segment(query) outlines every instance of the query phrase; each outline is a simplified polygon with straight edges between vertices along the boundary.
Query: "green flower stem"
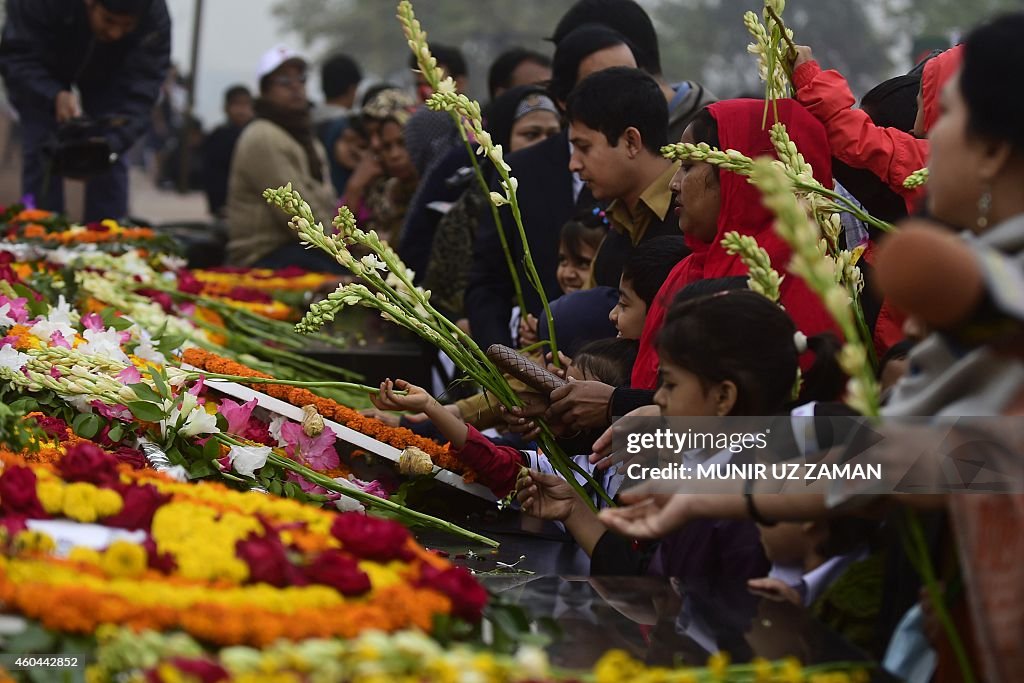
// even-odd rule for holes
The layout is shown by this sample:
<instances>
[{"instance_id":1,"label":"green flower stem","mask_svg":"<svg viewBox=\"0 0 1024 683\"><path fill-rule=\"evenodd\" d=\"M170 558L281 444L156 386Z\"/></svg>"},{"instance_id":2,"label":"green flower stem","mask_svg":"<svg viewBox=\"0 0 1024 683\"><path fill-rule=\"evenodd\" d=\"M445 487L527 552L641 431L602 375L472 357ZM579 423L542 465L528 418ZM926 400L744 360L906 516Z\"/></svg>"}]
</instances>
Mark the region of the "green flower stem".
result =
<instances>
[{"instance_id":1,"label":"green flower stem","mask_svg":"<svg viewBox=\"0 0 1024 683\"><path fill-rule=\"evenodd\" d=\"M272 378L263 378L231 375L227 374L210 373L205 372L189 372L184 376L187 381L197 380L202 377L209 380L222 380L234 382L241 384L270 384L295 387L312 388L329 388L358 391L373 394L379 393L379 388L369 386L361 384L346 382L284 380ZM396 394L405 395L406 391L394 390Z\"/></svg>"},{"instance_id":2,"label":"green flower stem","mask_svg":"<svg viewBox=\"0 0 1024 683\"><path fill-rule=\"evenodd\" d=\"M277 449L273 449L266 462L297 474L310 482L321 486L331 491L353 499L372 509L395 515L410 526L419 526L443 531L468 540L495 548L499 547L499 543L487 537L468 530L444 520L424 514L388 500L363 491L342 486L332 479L296 462ZM247 443L230 435L222 433L214 436L221 443L228 446L250 446L258 444Z\"/></svg>"},{"instance_id":3,"label":"green flower stem","mask_svg":"<svg viewBox=\"0 0 1024 683\"><path fill-rule=\"evenodd\" d=\"M487 199L510 275L514 289L516 301L521 311L525 311L525 301L522 291L522 287L503 225L498 208L494 203ZM459 115L455 112L449 112L455 121L461 137L469 155L475 176L485 198L489 196L490 188L484 176L471 144L461 122Z\"/></svg>"},{"instance_id":4,"label":"green flower stem","mask_svg":"<svg viewBox=\"0 0 1024 683\"><path fill-rule=\"evenodd\" d=\"M509 192L510 207L517 227L524 251L524 263L528 279L534 287L540 299L548 325L549 339L553 357L553 363L556 367L560 366L555 326L549 303L540 278L533 261L518 202L516 192ZM509 173L501 167L497 167L499 173L507 185L511 182ZM526 315L526 309L521 309L521 315Z\"/></svg>"},{"instance_id":5,"label":"green flower stem","mask_svg":"<svg viewBox=\"0 0 1024 683\"><path fill-rule=\"evenodd\" d=\"M977 681L965 646L951 617L932 565L928 548L920 522L915 512L908 510L905 518L907 530L904 535L904 546L909 556L923 580L932 606L944 630L955 655L964 683L973 683Z\"/></svg>"}]
</instances>

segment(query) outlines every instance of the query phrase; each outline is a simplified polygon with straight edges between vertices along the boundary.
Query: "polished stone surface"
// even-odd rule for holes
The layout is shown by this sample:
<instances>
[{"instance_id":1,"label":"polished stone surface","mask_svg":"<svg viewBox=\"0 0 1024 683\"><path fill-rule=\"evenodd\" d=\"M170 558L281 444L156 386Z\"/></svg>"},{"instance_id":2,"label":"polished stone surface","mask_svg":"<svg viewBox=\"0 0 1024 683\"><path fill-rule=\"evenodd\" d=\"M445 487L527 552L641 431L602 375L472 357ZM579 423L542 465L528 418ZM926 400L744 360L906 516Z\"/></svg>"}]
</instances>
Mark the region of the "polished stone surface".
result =
<instances>
[{"instance_id":1,"label":"polished stone surface","mask_svg":"<svg viewBox=\"0 0 1024 683\"><path fill-rule=\"evenodd\" d=\"M588 559L552 524L536 530L523 530L519 515L509 511L494 519L469 524L473 529L502 542L498 551L486 550L450 543L450 537L432 533L417 533L419 540L427 546L448 553L452 560L473 570L488 589L502 598L526 608L534 620L553 620L560 635L547 649L554 665L572 669L589 669L607 650L618 648L651 665L704 665L709 655L720 650L729 652L733 662L747 662L757 656L773 660L794 656L806 664L846 661L867 661L867 656L816 620L803 608L754 596L742 583L728 585L693 582L685 584L661 577L588 577ZM894 680L877 671L872 680Z\"/></svg>"}]
</instances>

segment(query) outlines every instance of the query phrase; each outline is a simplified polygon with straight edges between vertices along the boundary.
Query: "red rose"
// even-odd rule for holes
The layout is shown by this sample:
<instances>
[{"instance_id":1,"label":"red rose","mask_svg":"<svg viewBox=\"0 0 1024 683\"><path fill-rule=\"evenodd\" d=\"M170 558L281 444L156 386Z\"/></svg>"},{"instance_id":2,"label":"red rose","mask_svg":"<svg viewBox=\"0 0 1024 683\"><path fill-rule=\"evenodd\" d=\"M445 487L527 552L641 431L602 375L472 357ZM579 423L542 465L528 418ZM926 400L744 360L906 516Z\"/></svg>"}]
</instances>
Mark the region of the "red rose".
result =
<instances>
[{"instance_id":1,"label":"red rose","mask_svg":"<svg viewBox=\"0 0 1024 683\"><path fill-rule=\"evenodd\" d=\"M384 562L396 559L404 559L410 557L406 545L410 536L408 530L399 523L374 517L360 513L353 512L340 514L334 520L331 530L332 535L342 543L347 551L356 557Z\"/></svg>"},{"instance_id":2,"label":"red rose","mask_svg":"<svg viewBox=\"0 0 1024 683\"><path fill-rule=\"evenodd\" d=\"M330 586L347 596L359 595L370 590L371 586L369 576L358 567L356 560L349 555L340 551L331 549L320 553L311 564L305 567L305 576L312 582Z\"/></svg>"},{"instance_id":3,"label":"red rose","mask_svg":"<svg viewBox=\"0 0 1024 683\"><path fill-rule=\"evenodd\" d=\"M7 467L0 477L0 511L7 515L12 515L33 518L49 518L38 499L36 488L36 475L30 468L22 466Z\"/></svg>"},{"instance_id":4,"label":"red rose","mask_svg":"<svg viewBox=\"0 0 1024 683\"><path fill-rule=\"evenodd\" d=\"M165 292L158 290L146 288L136 290L138 294L145 296L161 306L162 310L166 313L171 314L175 312L174 302L171 296Z\"/></svg>"},{"instance_id":5,"label":"red rose","mask_svg":"<svg viewBox=\"0 0 1024 683\"><path fill-rule=\"evenodd\" d=\"M48 435L62 441L67 439L67 430L68 426L66 422L60 418L41 415L32 417L39 428L40 428Z\"/></svg>"},{"instance_id":6,"label":"red rose","mask_svg":"<svg viewBox=\"0 0 1024 683\"><path fill-rule=\"evenodd\" d=\"M230 675L220 664L207 659L195 659L176 657L170 660L170 664L189 678L194 678L203 683L218 683L229 679Z\"/></svg>"},{"instance_id":7,"label":"red rose","mask_svg":"<svg viewBox=\"0 0 1024 683\"><path fill-rule=\"evenodd\" d=\"M59 463L59 472L65 480L71 482L86 482L98 486L109 486L118 482L119 476L117 470L117 460L113 455L108 454L92 443L80 443L68 450L66 455Z\"/></svg>"},{"instance_id":8,"label":"red rose","mask_svg":"<svg viewBox=\"0 0 1024 683\"><path fill-rule=\"evenodd\" d=\"M120 446L113 453L120 463L128 464L134 469L144 469L147 465L145 457L141 451L137 449L125 446Z\"/></svg>"},{"instance_id":9,"label":"red rose","mask_svg":"<svg viewBox=\"0 0 1024 683\"><path fill-rule=\"evenodd\" d=\"M194 294L200 294L203 289L203 285L188 269L182 269L177 271L178 285L178 290L185 293Z\"/></svg>"},{"instance_id":10,"label":"red rose","mask_svg":"<svg viewBox=\"0 0 1024 683\"><path fill-rule=\"evenodd\" d=\"M261 536L251 534L245 540L236 542L236 555L249 566L250 581L254 583L262 582L278 587L284 587L290 585L306 585L306 579L288 559L285 549L277 533L269 529L265 529L265 535Z\"/></svg>"},{"instance_id":11,"label":"red rose","mask_svg":"<svg viewBox=\"0 0 1024 683\"><path fill-rule=\"evenodd\" d=\"M437 569L425 563L422 568L419 586L433 589L447 596L452 601L452 614L472 623L479 622L482 616L482 611L488 600L488 593L466 568L453 566L443 570Z\"/></svg>"},{"instance_id":12,"label":"red rose","mask_svg":"<svg viewBox=\"0 0 1024 683\"><path fill-rule=\"evenodd\" d=\"M124 502L122 510L115 515L105 518L102 522L107 526L128 529L150 529L153 517L158 508L169 500L170 496L161 494L154 486L147 484L140 486L122 486L119 491Z\"/></svg>"},{"instance_id":13,"label":"red rose","mask_svg":"<svg viewBox=\"0 0 1024 683\"><path fill-rule=\"evenodd\" d=\"M168 575L173 574L177 569L177 562L173 555L169 553L159 553L155 541L148 535L142 546L147 551L147 567Z\"/></svg>"}]
</instances>

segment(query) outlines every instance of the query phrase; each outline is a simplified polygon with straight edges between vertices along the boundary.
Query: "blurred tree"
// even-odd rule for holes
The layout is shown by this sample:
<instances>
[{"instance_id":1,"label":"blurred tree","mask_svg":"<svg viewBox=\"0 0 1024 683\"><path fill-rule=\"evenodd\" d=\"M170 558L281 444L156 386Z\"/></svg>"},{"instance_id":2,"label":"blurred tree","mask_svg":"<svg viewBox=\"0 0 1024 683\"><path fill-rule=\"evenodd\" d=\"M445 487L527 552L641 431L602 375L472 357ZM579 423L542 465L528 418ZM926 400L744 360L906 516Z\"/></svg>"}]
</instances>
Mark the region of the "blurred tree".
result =
<instances>
[{"instance_id":1,"label":"blurred tree","mask_svg":"<svg viewBox=\"0 0 1024 683\"><path fill-rule=\"evenodd\" d=\"M654 18L660 35L663 69L670 80L699 79L721 97L762 93L763 85L758 78L755 58L745 51L750 38L742 22L742 15L749 9L759 14L764 6L762 0L640 0ZM791 0L787 5L783 20L794 31L796 43L811 45L824 68L835 68L847 77L855 92L862 93L888 76L891 66L887 51L888 47L861 3L854 3L847 0Z\"/></svg>"},{"instance_id":2,"label":"blurred tree","mask_svg":"<svg viewBox=\"0 0 1024 683\"><path fill-rule=\"evenodd\" d=\"M961 0L883 0L886 12L893 26L906 34L917 36L949 36L966 32L974 25L1001 12L1024 9L1021 0L972 0L968 3Z\"/></svg>"},{"instance_id":3,"label":"blurred tree","mask_svg":"<svg viewBox=\"0 0 1024 683\"><path fill-rule=\"evenodd\" d=\"M565 9L561 3L544 0L520 0L507 4L484 3L477 0L422 1L414 3L417 16L432 41L461 48L467 60L475 94L482 96L486 93L486 77L491 61L507 48L517 45L550 54L553 47L543 39L550 35ZM327 51L340 50L347 52L360 62L366 71L387 79L410 80L407 64L409 52L396 17L397 0L281 0L275 7L275 13L289 29L295 30L309 43L319 39L326 41Z\"/></svg>"}]
</instances>

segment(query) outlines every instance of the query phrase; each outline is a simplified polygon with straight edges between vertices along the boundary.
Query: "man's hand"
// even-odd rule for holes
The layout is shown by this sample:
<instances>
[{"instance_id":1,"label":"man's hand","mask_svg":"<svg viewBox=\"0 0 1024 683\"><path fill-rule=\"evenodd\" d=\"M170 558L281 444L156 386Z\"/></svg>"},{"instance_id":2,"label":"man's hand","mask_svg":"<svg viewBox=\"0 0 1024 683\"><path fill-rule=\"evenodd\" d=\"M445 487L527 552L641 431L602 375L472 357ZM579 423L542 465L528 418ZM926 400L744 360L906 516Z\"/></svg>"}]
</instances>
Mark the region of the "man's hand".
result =
<instances>
[{"instance_id":1,"label":"man's hand","mask_svg":"<svg viewBox=\"0 0 1024 683\"><path fill-rule=\"evenodd\" d=\"M81 116L81 110L77 96L72 91L59 91L55 100L55 116L58 123L64 123L70 120Z\"/></svg>"},{"instance_id":2,"label":"man's hand","mask_svg":"<svg viewBox=\"0 0 1024 683\"><path fill-rule=\"evenodd\" d=\"M600 520L610 529L631 538L653 539L663 537L686 524L692 516L687 505L688 496L684 494L654 494L626 492L620 494L620 499L628 505L602 510L598 515Z\"/></svg>"},{"instance_id":3,"label":"man's hand","mask_svg":"<svg viewBox=\"0 0 1024 683\"><path fill-rule=\"evenodd\" d=\"M570 430L577 431L600 428L608 425L608 411L614 387L600 382L592 381L577 381L570 379L566 385L554 390L550 396L551 405L548 414L552 421L562 423Z\"/></svg>"},{"instance_id":4,"label":"man's hand","mask_svg":"<svg viewBox=\"0 0 1024 683\"><path fill-rule=\"evenodd\" d=\"M553 353L549 352L544 356L547 363L547 370L561 378L565 379L567 370L572 364L572 359L559 351L559 366L556 366L553 361Z\"/></svg>"},{"instance_id":5,"label":"man's hand","mask_svg":"<svg viewBox=\"0 0 1024 683\"><path fill-rule=\"evenodd\" d=\"M540 428L532 418L542 417L548 408L547 399L539 393L520 393L519 397L525 402L525 406L508 409L500 405L500 416L504 423L504 431L520 434L525 441L534 441L540 434Z\"/></svg>"},{"instance_id":6,"label":"man's hand","mask_svg":"<svg viewBox=\"0 0 1024 683\"><path fill-rule=\"evenodd\" d=\"M597 469L605 470L618 462L612 458L614 442L614 426L609 426L593 444L593 452L589 458L590 463L595 465ZM651 404L634 409L622 417L660 417L660 409L657 405Z\"/></svg>"},{"instance_id":7,"label":"man's hand","mask_svg":"<svg viewBox=\"0 0 1024 683\"><path fill-rule=\"evenodd\" d=\"M795 605L802 605L803 601L800 595L795 589L776 578L767 577L748 580L748 588L752 593L777 602L789 602Z\"/></svg>"},{"instance_id":8,"label":"man's hand","mask_svg":"<svg viewBox=\"0 0 1024 683\"><path fill-rule=\"evenodd\" d=\"M542 519L564 521L573 513L575 505L582 502L576 493L566 481L555 475L532 471L524 478L524 485L516 496L526 514Z\"/></svg>"},{"instance_id":9,"label":"man's hand","mask_svg":"<svg viewBox=\"0 0 1024 683\"><path fill-rule=\"evenodd\" d=\"M795 69L805 63L814 60L814 58L811 47L799 45L800 46L796 46L797 52L796 56L794 60L793 67Z\"/></svg>"},{"instance_id":10,"label":"man's hand","mask_svg":"<svg viewBox=\"0 0 1024 683\"><path fill-rule=\"evenodd\" d=\"M520 318L518 329L518 344L519 348L524 348L532 345L539 341L538 332L539 321L536 317L529 313Z\"/></svg>"}]
</instances>

